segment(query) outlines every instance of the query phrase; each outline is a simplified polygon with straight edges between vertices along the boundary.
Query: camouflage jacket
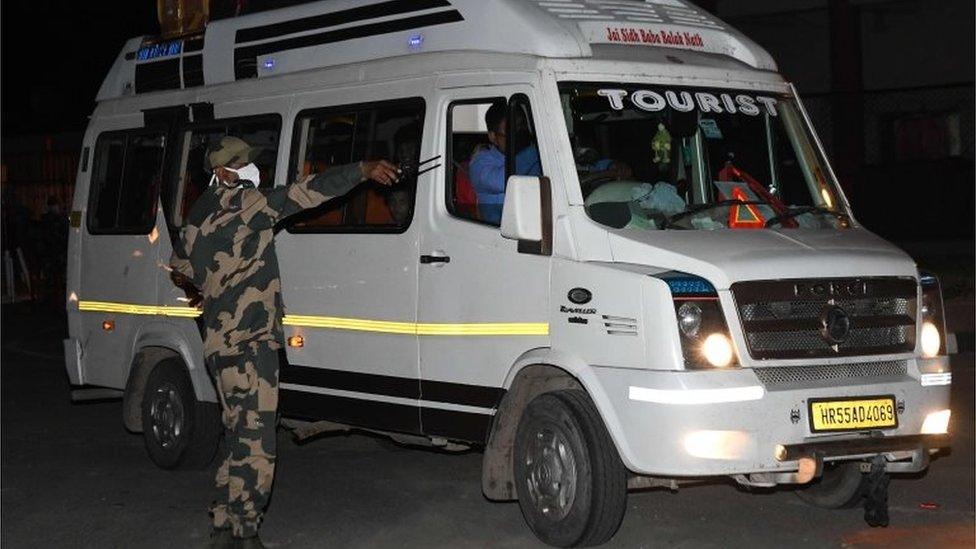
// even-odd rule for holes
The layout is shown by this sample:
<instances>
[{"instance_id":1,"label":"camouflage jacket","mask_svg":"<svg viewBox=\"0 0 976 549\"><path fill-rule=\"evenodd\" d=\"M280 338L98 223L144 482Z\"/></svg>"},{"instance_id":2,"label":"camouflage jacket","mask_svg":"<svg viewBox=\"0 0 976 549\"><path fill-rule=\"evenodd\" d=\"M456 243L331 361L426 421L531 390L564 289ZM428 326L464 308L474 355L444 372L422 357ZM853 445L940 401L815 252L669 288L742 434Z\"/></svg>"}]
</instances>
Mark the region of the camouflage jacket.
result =
<instances>
[{"instance_id":1,"label":"camouflage jacket","mask_svg":"<svg viewBox=\"0 0 976 549\"><path fill-rule=\"evenodd\" d=\"M257 189L249 185L227 186L218 183L207 188L188 213L186 224L175 244L170 266L191 280L202 295L205 357L213 355L232 356L242 353L248 342L265 341L276 349L283 345L281 284L274 243L274 228L282 219L345 194L362 181L361 171L358 163L334 168L295 184L271 189Z\"/></svg>"}]
</instances>

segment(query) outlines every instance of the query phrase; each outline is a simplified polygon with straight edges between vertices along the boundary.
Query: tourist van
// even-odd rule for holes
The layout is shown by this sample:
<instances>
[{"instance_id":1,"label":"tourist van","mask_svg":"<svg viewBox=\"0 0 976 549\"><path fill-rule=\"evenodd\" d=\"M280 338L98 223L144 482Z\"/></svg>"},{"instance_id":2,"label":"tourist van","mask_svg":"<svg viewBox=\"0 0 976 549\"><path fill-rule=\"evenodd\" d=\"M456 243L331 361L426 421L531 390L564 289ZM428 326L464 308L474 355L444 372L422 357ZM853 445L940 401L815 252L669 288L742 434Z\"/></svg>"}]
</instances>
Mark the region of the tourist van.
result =
<instances>
[{"instance_id":1,"label":"tourist van","mask_svg":"<svg viewBox=\"0 0 976 549\"><path fill-rule=\"evenodd\" d=\"M163 468L198 467L211 461L219 431L214 385L205 370L197 310L170 280L167 261L189 208L211 179L205 155L224 135L240 137L256 149L261 188L284 186L332 166L384 158L402 165L406 177L391 189L366 181L348 195L284 221L276 235L284 292L286 345L279 377L281 422L304 429L357 428L447 450L470 447L483 452L483 493L490 501L518 500L529 528L542 540L556 546L592 545L608 540L622 523L628 489L679 488L684 482L723 477L749 487L786 487L814 506L840 507L866 498L877 507L889 474L918 473L948 440L950 372L939 283L901 251L859 224L840 183L837 178L798 94L763 48L685 0L410 0L324 0L210 22L202 33L174 38L141 37L128 41L104 80L84 140L71 217L65 356L70 384L120 394L124 426L143 435L151 458Z\"/></svg>"}]
</instances>

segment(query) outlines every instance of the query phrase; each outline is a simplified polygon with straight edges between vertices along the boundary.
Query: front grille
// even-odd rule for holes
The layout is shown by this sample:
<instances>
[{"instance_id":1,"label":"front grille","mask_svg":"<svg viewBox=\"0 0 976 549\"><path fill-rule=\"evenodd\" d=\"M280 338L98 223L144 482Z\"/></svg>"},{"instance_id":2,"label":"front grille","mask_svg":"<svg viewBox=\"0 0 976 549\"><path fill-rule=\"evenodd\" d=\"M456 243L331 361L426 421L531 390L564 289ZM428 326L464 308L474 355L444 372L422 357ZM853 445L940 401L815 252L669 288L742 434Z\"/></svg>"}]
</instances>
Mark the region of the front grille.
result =
<instances>
[{"instance_id":1,"label":"front grille","mask_svg":"<svg viewBox=\"0 0 976 549\"><path fill-rule=\"evenodd\" d=\"M732 291L750 355L755 359L788 359L886 354L912 351L915 345L916 287L915 279L886 278L858 279L791 280L744 282L732 285ZM844 329L832 332L826 328L831 317L839 314L849 321Z\"/></svg>"},{"instance_id":2,"label":"front grille","mask_svg":"<svg viewBox=\"0 0 976 549\"><path fill-rule=\"evenodd\" d=\"M821 382L845 379L864 379L888 377L898 377L907 375L907 364L904 360L873 363L805 366L791 367L769 367L752 369L760 380L766 387L773 387L801 383Z\"/></svg>"}]
</instances>

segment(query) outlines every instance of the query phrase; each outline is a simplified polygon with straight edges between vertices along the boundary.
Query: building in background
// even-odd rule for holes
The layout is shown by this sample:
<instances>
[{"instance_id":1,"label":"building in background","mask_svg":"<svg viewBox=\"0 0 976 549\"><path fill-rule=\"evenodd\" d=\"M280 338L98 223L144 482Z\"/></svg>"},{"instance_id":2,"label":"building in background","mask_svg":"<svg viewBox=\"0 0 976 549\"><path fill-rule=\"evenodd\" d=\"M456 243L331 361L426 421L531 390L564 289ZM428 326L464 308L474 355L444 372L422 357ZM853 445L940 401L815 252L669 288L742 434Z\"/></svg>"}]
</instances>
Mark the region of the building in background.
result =
<instances>
[{"instance_id":1,"label":"building in background","mask_svg":"<svg viewBox=\"0 0 976 549\"><path fill-rule=\"evenodd\" d=\"M971 0L749 0L703 0L698 3L721 17L769 50L778 61L782 73L796 83L861 222L874 231L898 241L944 238L972 240L974 185L974 72L976 3Z\"/></svg>"}]
</instances>

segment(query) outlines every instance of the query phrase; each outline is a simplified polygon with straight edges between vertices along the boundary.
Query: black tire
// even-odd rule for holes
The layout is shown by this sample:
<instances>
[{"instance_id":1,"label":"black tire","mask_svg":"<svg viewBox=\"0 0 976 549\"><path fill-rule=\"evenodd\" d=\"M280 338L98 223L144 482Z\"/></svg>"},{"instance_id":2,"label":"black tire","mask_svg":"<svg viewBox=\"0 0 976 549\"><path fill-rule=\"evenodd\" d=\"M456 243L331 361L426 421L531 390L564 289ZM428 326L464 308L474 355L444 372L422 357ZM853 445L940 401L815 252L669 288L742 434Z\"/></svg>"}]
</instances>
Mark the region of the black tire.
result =
<instances>
[{"instance_id":1,"label":"black tire","mask_svg":"<svg viewBox=\"0 0 976 549\"><path fill-rule=\"evenodd\" d=\"M809 505L827 509L837 509L852 508L859 503L864 494L864 482L865 476L860 470L860 462L843 462L837 463L825 464L821 477L812 481L804 487L796 491L797 496Z\"/></svg>"},{"instance_id":2,"label":"black tire","mask_svg":"<svg viewBox=\"0 0 976 549\"><path fill-rule=\"evenodd\" d=\"M216 453L222 431L218 404L197 401L190 380L180 359L172 358L158 362L148 377L142 404L142 416L143 436L148 453L153 462L162 469L203 469L211 463Z\"/></svg>"},{"instance_id":3,"label":"black tire","mask_svg":"<svg viewBox=\"0 0 976 549\"><path fill-rule=\"evenodd\" d=\"M551 546L572 547L599 545L609 540L618 530L626 509L627 473L597 410L588 396L583 391L569 390L543 394L533 400L524 411L517 429L514 451L514 473L519 503L527 524L539 539Z\"/></svg>"}]
</instances>

